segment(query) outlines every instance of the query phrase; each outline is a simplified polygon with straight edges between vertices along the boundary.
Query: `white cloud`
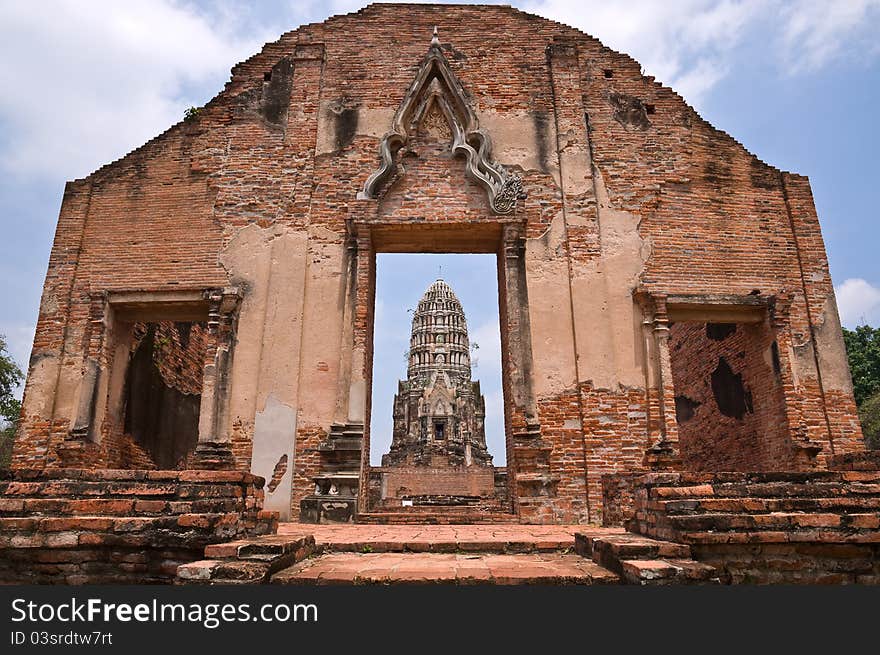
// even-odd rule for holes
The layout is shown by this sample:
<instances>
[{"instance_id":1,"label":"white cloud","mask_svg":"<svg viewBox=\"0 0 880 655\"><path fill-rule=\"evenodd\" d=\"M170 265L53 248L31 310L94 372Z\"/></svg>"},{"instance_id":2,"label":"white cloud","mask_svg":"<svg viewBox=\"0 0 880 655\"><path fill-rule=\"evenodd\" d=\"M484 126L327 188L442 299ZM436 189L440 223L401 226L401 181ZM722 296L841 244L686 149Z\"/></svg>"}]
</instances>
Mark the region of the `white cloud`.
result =
<instances>
[{"instance_id":1,"label":"white cloud","mask_svg":"<svg viewBox=\"0 0 880 655\"><path fill-rule=\"evenodd\" d=\"M788 70L793 73L816 70L839 58L856 54L864 60L880 54L880 41L878 37L878 21L880 17L880 0L850 0L835 2L824 0L803 0L782 7L782 42L784 62Z\"/></svg>"},{"instance_id":2,"label":"white cloud","mask_svg":"<svg viewBox=\"0 0 880 655\"><path fill-rule=\"evenodd\" d=\"M835 287L838 309L842 324L849 328L853 328L864 323L880 327L880 289L861 278L851 278L843 281L839 286Z\"/></svg>"},{"instance_id":3,"label":"white cloud","mask_svg":"<svg viewBox=\"0 0 880 655\"><path fill-rule=\"evenodd\" d=\"M0 168L8 174L80 177L128 152L180 120L186 106L203 103L208 97L191 98L194 87L203 86L207 96L221 89L232 65L257 51L263 42L278 35L266 33L234 34L234 21L227 11L211 18L192 8L167 0L150 0L136 3L58 0L48 3L9 2L0 4L0 77L5 91L0 95L0 123L5 140L0 155Z\"/></svg>"}]
</instances>

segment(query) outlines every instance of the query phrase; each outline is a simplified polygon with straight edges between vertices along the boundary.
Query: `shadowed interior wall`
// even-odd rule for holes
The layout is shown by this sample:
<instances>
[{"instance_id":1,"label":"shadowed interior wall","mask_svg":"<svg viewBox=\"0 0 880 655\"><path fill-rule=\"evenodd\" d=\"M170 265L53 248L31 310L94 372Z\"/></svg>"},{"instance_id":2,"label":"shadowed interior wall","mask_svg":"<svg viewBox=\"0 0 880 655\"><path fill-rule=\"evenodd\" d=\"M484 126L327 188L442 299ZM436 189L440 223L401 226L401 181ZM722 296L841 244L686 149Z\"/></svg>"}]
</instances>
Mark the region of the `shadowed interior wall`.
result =
<instances>
[{"instance_id":1,"label":"shadowed interior wall","mask_svg":"<svg viewBox=\"0 0 880 655\"><path fill-rule=\"evenodd\" d=\"M123 432L131 437L152 465L162 469L184 468L198 441L198 428L205 349L205 326L201 323L175 322L137 323L134 328L134 343L126 378Z\"/></svg>"},{"instance_id":2,"label":"shadowed interior wall","mask_svg":"<svg viewBox=\"0 0 880 655\"><path fill-rule=\"evenodd\" d=\"M786 428L778 355L772 335L766 324L677 322L670 327L670 349L681 454L685 467L690 470L780 470L788 468L792 463Z\"/></svg>"}]
</instances>

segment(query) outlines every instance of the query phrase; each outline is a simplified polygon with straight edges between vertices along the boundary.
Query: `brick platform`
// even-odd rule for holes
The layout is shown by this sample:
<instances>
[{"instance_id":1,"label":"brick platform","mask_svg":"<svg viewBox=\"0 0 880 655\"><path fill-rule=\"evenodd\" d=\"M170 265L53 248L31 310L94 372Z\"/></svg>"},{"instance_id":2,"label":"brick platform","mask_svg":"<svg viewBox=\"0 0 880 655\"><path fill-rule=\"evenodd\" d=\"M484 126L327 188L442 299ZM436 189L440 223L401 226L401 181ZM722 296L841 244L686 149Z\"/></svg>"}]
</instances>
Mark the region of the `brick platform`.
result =
<instances>
[{"instance_id":1,"label":"brick platform","mask_svg":"<svg viewBox=\"0 0 880 655\"><path fill-rule=\"evenodd\" d=\"M594 563L577 555L556 553L548 554L513 555L476 553L472 554L426 554L382 553L376 554L338 553L302 562L272 576L272 584L394 584L405 583L428 584L615 584L619 582L618 576Z\"/></svg>"},{"instance_id":2,"label":"brick platform","mask_svg":"<svg viewBox=\"0 0 880 655\"><path fill-rule=\"evenodd\" d=\"M306 532L299 532L294 534L265 536L256 538L209 546L205 550L205 559L182 565L177 570L176 584L256 584L267 583L271 575L301 561L314 554L321 552L321 548L316 546L314 537Z\"/></svg>"},{"instance_id":3,"label":"brick platform","mask_svg":"<svg viewBox=\"0 0 880 655\"><path fill-rule=\"evenodd\" d=\"M209 544L273 532L277 526L277 513L261 511L263 479L248 473L225 471L196 471L47 469L43 471L3 471L0 488L0 583L83 584L135 584L171 582L180 564L200 559Z\"/></svg>"},{"instance_id":4,"label":"brick platform","mask_svg":"<svg viewBox=\"0 0 880 655\"><path fill-rule=\"evenodd\" d=\"M574 547L575 533L584 531L585 526L567 525L395 525L391 526L371 525L309 525L285 523L279 525L278 535L293 535L307 532L314 535L316 545L326 550L340 552L438 552L472 551L502 553L549 552L569 550ZM591 534L619 534L621 529L589 528Z\"/></svg>"},{"instance_id":5,"label":"brick platform","mask_svg":"<svg viewBox=\"0 0 880 655\"><path fill-rule=\"evenodd\" d=\"M694 558L717 568L722 579L731 583L880 583L880 471L833 471L802 473L731 473L709 474L685 473L651 474L638 479L635 497L635 518L627 527L645 536L688 545Z\"/></svg>"}]
</instances>

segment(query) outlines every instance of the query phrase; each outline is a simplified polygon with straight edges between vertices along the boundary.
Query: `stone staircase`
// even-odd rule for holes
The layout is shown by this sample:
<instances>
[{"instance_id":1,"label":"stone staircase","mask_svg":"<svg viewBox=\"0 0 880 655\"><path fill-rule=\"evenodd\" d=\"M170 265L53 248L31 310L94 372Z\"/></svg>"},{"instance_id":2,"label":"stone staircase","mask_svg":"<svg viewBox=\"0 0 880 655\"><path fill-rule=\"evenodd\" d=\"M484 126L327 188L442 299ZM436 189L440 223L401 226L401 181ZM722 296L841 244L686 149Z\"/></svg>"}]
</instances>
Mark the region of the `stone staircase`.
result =
<instances>
[{"instance_id":1,"label":"stone staircase","mask_svg":"<svg viewBox=\"0 0 880 655\"><path fill-rule=\"evenodd\" d=\"M652 539L627 533L600 535L578 532L575 536L575 551L620 576L622 582L628 584L647 585L720 584L715 567L692 560L690 546Z\"/></svg>"},{"instance_id":2,"label":"stone staircase","mask_svg":"<svg viewBox=\"0 0 880 655\"><path fill-rule=\"evenodd\" d=\"M574 539L571 531L554 526L438 526L313 526L294 524L281 526L282 534L207 547L205 560L181 566L178 571L178 584L258 584L309 585L342 584L569 584L575 585L616 584L621 580L617 574L571 551Z\"/></svg>"},{"instance_id":3,"label":"stone staircase","mask_svg":"<svg viewBox=\"0 0 880 655\"><path fill-rule=\"evenodd\" d=\"M320 554L323 550L315 544L314 536L306 533L283 535L270 535L252 539L207 546L204 553L205 559L181 565L177 570L176 584L264 584L270 581L271 576L313 555Z\"/></svg>"},{"instance_id":4,"label":"stone staircase","mask_svg":"<svg viewBox=\"0 0 880 655\"><path fill-rule=\"evenodd\" d=\"M633 485L634 513L626 528L503 524L486 515L494 524L460 525L446 519L445 524L426 525L425 517L411 514L414 525L382 525L314 526L315 544L311 554L288 565L265 568L253 579L276 584L392 584L397 583L502 584L517 583L670 585L768 583L849 583L880 584L880 471L850 470L838 471L767 473L649 473L636 478ZM208 564L228 579L238 564Z\"/></svg>"},{"instance_id":5,"label":"stone staircase","mask_svg":"<svg viewBox=\"0 0 880 655\"><path fill-rule=\"evenodd\" d=\"M581 526L474 525L462 526L309 526L301 524L281 524L281 534L207 547L206 560L179 567L178 584L274 584L297 585L330 584L606 584L668 585L720 583L713 567L690 559L690 547L629 534L618 528L593 528Z\"/></svg>"},{"instance_id":6,"label":"stone staircase","mask_svg":"<svg viewBox=\"0 0 880 655\"><path fill-rule=\"evenodd\" d=\"M277 528L277 513L261 511L263 479L249 473L217 471L47 469L40 471L4 471L0 480L0 583L76 584L128 584L167 583L175 578L178 565L202 558L206 546L232 539L271 533Z\"/></svg>"},{"instance_id":7,"label":"stone staircase","mask_svg":"<svg viewBox=\"0 0 880 655\"><path fill-rule=\"evenodd\" d=\"M327 438L319 444L320 472L312 478L315 485L314 493L300 500L300 519L307 523L345 522L352 521L358 510L357 499L359 494L361 453L363 441L364 426L360 422L359 423L333 424Z\"/></svg>"},{"instance_id":8,"label":"stone staircase","mask_svg":"<svg viewBox=\"0 0 880 655\"><path fill-rule=\"evenodd\" d=\"M650 473L640 478L635 495L635 516L627 525L630 530L646 537L674 542L688 546L694 558L716 568L721 580L733 583L880 583L880 471L853 470L794 473Z\"/></svg>"}]
</instances>

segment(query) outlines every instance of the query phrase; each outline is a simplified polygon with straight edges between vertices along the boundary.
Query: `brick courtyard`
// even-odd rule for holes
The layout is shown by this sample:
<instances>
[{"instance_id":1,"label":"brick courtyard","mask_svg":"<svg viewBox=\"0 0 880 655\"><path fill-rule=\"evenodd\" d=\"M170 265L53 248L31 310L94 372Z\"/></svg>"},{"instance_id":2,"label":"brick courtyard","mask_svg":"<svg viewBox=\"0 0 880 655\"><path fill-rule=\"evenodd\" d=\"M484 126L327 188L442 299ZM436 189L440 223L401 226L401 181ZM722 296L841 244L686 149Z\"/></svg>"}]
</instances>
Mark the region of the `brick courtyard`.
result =
<instances>
[{"instance_id":1,"label":"brick courtyard","mask_svg":"<svg viewBox=\"0 0 880 655\"><path fill-rule=\"evenodd\" d=\"M593 534L616 534L625 532L620 528L600 528L572 525L521 525L517 524L485 525L362 525L358 524L336 525L312 525L296 523L281 523L277 534L286 536L302 534L313 534L317 545L331 551L376 552L422 552L445 553L460 551L475 551L504 553L547 552L561 551L574 548L574 533L587 531Z\"/></svg>"}]
</instances>

